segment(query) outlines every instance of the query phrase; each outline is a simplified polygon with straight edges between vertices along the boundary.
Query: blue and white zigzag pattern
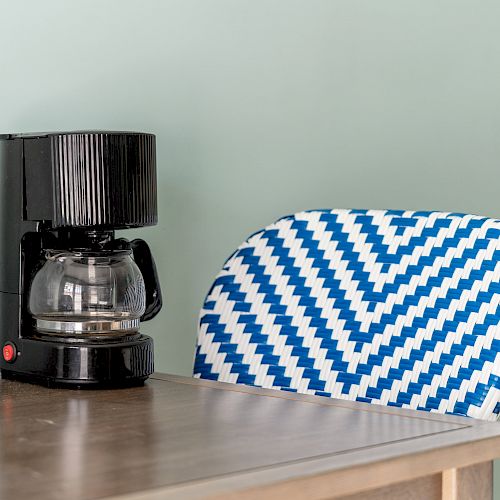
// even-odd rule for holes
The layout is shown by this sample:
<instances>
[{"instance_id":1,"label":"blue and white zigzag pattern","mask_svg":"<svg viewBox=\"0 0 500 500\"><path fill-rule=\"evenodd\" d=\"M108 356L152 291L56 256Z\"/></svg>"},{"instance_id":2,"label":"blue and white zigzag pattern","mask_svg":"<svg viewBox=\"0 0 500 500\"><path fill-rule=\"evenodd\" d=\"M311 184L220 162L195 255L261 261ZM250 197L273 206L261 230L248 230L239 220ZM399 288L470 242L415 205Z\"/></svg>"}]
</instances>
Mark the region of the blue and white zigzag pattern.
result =
<instances>
[{"instance_id":1,"label":"blue and white zigzag pattern","mask_svg":"<svg viewBox=\"0 0 500 500\"><path fill-rule=\"evenodd\" d=\"M360 210L316 210L285 217L250 237L229 259L213 284L201 311L194 373L196 377L345 399L495 420L500 408L500 221L477 216L435 212Z\"/></svg>"}]
</instances>

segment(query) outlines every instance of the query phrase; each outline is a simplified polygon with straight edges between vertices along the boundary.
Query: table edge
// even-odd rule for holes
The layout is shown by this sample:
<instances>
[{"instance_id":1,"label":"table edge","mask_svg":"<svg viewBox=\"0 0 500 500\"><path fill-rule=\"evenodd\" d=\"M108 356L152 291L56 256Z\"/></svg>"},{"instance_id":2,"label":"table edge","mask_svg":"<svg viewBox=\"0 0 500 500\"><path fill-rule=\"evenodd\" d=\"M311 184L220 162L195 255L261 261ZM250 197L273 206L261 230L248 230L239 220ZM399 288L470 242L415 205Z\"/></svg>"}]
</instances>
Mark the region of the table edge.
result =
<instances>
[{"instance_id":1,"label":"table edge","mask_svg":"<svg viewBox=\"0 0 500 500\"><path fill-rule=\"evenodd\" d=\"M154 380L160 380L215 389L283 399L300 401L325 406L333 406L362 411L403 416L410 418L415 418L421 420L427 420L450 424L455 424L464 427L473 427L482 425L489 422L481 420L477 420L467 417L429 412L410 409L373 404L319 396L286 392L278 389L268 389L252 386L215 381L178 375L155 372L150 378Z\"/></svg>"}]
</instances>

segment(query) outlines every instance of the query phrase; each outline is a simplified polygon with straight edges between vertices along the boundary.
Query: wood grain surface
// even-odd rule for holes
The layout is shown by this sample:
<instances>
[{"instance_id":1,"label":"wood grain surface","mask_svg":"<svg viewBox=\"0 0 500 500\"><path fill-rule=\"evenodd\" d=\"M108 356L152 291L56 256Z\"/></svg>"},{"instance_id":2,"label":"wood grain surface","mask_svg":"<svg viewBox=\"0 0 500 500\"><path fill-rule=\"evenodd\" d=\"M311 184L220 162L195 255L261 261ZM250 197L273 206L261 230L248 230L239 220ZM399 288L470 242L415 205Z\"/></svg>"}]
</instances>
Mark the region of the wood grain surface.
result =
<instances>
[{"instance_id":1,"label":"wood grain surface","mask_svg":"<svg viewBox=\"0 0 500 500\"><path fill-rule=\"evenodd\" d=\"M490 460L489 462L481 463L457 470L457 500L490 500L493 496L493 464Z\"/></svg>"},{"instance_id":2,"label":"wood grain surface","mask_svg":"<svg viewBox=\"0 0 500 500\"><path fill-rule=\"evenodd\" d=\"M380 487L388 483L386 467L399 472L393 482L408 480L452 467L463 467L495 458L500 444L499 425L465 419L278 392L158 374L143 387L119 390L91 391L60 390L1 380L0 388L0 498L79 499L111 497L134 498L194 498L229 495L285 495L289 498L326 498L321 486L323 481L337 475L335 494L352 494L364 489ZM349 475L361 471L366 479L363 484Z\"/></svg>"},{"instance_id":3,"label":"wood grain surface","mask_svg":"<svg viewBox=\"0 0 500 500\"><path fill-rule=\"evenodd\" d=\"M441 499L442 488L441 477L440 473L431 475L408 481L392 484L378 488L372 490L341 497L341 500L388 500L392 499L407 500L436 500Z\"/></svg>"}]
</instances>

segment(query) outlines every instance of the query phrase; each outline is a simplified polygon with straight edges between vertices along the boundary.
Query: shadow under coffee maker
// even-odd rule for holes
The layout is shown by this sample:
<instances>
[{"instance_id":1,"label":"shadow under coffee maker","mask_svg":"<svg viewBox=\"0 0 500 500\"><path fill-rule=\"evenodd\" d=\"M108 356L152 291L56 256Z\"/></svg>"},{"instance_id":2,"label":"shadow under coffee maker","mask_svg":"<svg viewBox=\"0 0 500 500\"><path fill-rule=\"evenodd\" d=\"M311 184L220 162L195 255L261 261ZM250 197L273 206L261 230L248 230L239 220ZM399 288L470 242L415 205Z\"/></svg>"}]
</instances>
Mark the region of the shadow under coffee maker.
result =
<instances>
[{"instance_id":1,"label":"shadow under coffee maker","mask_svg":"<svg viewBox=\"0 0 500 500\"><path fill-rule=\"evenodd\" d=\"M0 365L3 378L18 379L50 386L95 387L140 385L153 371L153 340L139 331L140 323L154 317L160 311L162 303L160 287L153 258L146 242L139 239L129 240L115 237L115 230L154 225L157 220L155 135L142 133L91 131L0 135L0 339L2 350Z\"/></svg>"}]
</instances>

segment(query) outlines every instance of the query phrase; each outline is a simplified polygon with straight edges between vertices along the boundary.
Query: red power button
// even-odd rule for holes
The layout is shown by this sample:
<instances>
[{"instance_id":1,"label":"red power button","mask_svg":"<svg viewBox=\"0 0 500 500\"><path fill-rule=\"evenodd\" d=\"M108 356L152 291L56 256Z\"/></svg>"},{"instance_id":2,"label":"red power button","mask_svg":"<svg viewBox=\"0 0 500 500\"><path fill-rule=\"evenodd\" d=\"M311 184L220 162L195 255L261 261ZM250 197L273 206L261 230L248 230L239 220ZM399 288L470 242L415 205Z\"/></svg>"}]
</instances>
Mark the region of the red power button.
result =
<instances>
[{"instance_id":1,"label":"red power button","mask_svg":"<svg viewBox=\"0 0 500 500\"><path fill-rule=\"evenodd\" d=\"M10 343L6 343L3 347L3 352L2 350L4 360L8 362L12 362L15 360L17 352L15 347L14 344Z\"/></svg>"}]
</instances>

